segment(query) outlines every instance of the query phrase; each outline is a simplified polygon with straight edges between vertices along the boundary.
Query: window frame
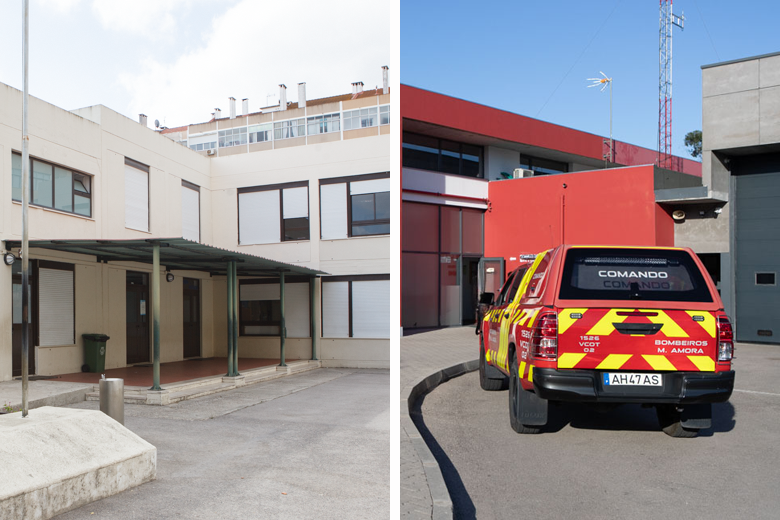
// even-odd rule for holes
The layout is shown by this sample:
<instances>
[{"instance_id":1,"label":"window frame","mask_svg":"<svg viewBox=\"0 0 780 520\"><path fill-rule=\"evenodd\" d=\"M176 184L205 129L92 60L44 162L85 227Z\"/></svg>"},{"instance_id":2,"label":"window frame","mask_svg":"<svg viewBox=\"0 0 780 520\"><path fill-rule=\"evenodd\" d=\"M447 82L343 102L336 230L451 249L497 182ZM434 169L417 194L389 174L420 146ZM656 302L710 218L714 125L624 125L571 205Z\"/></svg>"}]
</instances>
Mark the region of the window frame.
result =
<instances>
[{"instance_id":1,"label":"window frame","mask_svg":"<svg viewBox=\"0 0 780 520\"><path fill-rule=\"evenodd\" d=\"M34 274L37 286L35 290L36 294L35 311L36 321L34 342L37 347L41 347L40 341L40 269L44 269L68 271L73 273L73 316L72 314L74 336L72 345L77 345L76 320L77 297L76 286L76 281L75 264L45 260L37 260L35 263L35 269ZM42 346L47 347L69 346L69 345Z\"/></svg>"},{"instance_id":2,"label":"window frame","mask_svg":"<svg viewBox=\"0 0 780 520\"><path fill-rule=\"evenodd\" d=\"M244 146L248 144L249 139L248 126L238 126L233 128L218 130L217 135L217 144L218 148L226 148L238 146ZM227 138L230 138L230 144L228 144Z\"/></svg>"},{"instance_id":3,"label":"window frame","mask_svg":"<svg viewBox=\"0 0 780 520\"><path fill-rule=\"evenodd\" d=\"M472 178L485 179L485 148L484 146L441 138L436 136L427 135L414 132L404 131L402 137L402 168L422 169L422 170L438 172L447 175L457 175ZM436 169L424 168L411 164L406 164L404 160L404 152L406 149L415 150L415 147L424 148L428 148L431 150L436 150ZM456 144L458 148L458 172L454 173L445 170L443 157L447 157L446 152L455 153L451 150L447 150L443 147L443 143ZM466 169L464 155L474 155L463 147L473 147L474 151L478 151L478 171L476 176L465 173ZM408 135L412 140L417 137L436 142L436 147L433 149L433 143L426 145L414 143L407 140ZM426 152L432 154L432 152Z\"/></svg>"},{"instance_id":4,"label":"window frame","mask_svg":"<svg viewBox=\"0 0 780 520\"><path fill-rule=\"evenodd\" d=\"M201 243L202 233L201 206L201 201L200 186L190 182L183 179L181 181L182 188L186 188L197 192L198 196L198 242Z\"/></svg>"},{"instance_id":5,"label":"window frame","mask_svg":"<svg viewBox=\"0 0 780 520\"><path fill-rule=\"evenodd\" d=\"M309 116L306 117L306 135L310 136L337 133L341 131L341 112L332 112L334 113L321 114ZM309 132L311 125L319 130L315 132ZM330 128L336 126L337 128L322 131L323 126Z\"/></svg>"},{"instance_id":6,"label":"window frame","mask_svg":"<svg viewBox=\"0 0 780 520\"><path fill-rule=\"evenodd\" d=\"M295 139L296 138L306 137L306 130L307 132L306 123L307 125L306 117L296 118L277 121L273 121L273 140ZM282 133L287 129L290 134L293 128L297 128L297 135L282 137ZM277 130L279 133L280 137L277 137Z\"/></svg>"},{"instance_id":7,"label":"window frame","mask_svg":"<svg viewBox=\"0 0 780 520\"><path fill-rule=\"evenodd\" d=\"M353 282L372 281L391 281L390 273L386 274L350 275L329 276L320 278L322 284L338 282L348 282L348 310L349 332L348 339L355 338L353 331ZM324 339L331 339L331 337L324 336L324 319L322 319L322 311L324 304L324 288L320 288L320 337ZM380 340L385 338L357 338L360 339L376 339Z\"/></svg>"},{"instance_id":8,"label":"window frame","mask_svg":"<svg viewBox=\"0 0 780 520\"><path fill-rule=\"evenodd\" d=\"M55 211L86 218L93 218L93 206L94 176L61 164L41 159L30 154L29 161L30 200L27 202L32 206L50 209ZM32 202L34 199L34 187L33 160L51 167L52 206ZM71 198L70 202L72 210L61 209L56 207L56 185L55 168L60 168L71 172ZM85 215L75 211L75 199L76 195L89 199L89 214ZM75 184L77 175L83 177L89 180L88 193L75 190ZM18 156L21 164L21 153L12 150L12 156ZM13 188L12 191L12 201L22 202L21 199L17 199L13 198ZM12 167L12 178L13 176L13 165Z\"/></svg>"},{"instance_id":9,"label":"window frame","mask_svg":"<svg viewBox=\"0 0 780 520\"><path fill-rule=\"evenodd\" d=\"M343 122L342 128L344 131L359 130L369 128L380 127L379 105L372 105L370 106L348 110L344 110L342 118ZM367 125L363 125L363 118L373 118L373 124ZM353 126L353 121L358 121L358 126ZM346 123L348 119L350 128L346 128L347 124ZM368 112L365 114L361 113L364 111ZM373 109L374 113L370 113Z\"/></svg>"},{"instance_id":10,"label":"window frame","mask_svg":"<svg viewBox=\"0 0 780 520\"><path fill-rule=\"evenodd\" d=\"M269 191L278 190L279 201L280 241L277 243L311 241L311 214L309 181L299 181L297 182L285 183L261 186L244 187L237 189L237 216L238 244L241 245L240 236L241 232L240 225L240 194ZM283 189L299 188L304 186L307 190L307 202L308 238L302 239L285 239L285 227L284 210ZM268 244L242 244L245 245L270 245ZM271 244L278 242L272 242Z\"/></svg>"},{"instance_id":11,"label":"window frame","mask_svg":"<svg viewBox=\"0 0 780 520\"><path fill-rule=\"evenodd\" d=\"M280 285L280 278L256 278L254 279L244 279L238 281L238 290L239 294L237 295L239 308L238 315L238 335L245 337L280 337L281 333L281 320L278 322L247 322L243 320L240 310L241 306L240 293L242 286L249 285ZM279 334L250 334L245 332L245 326L275 326L279 327ZM311 284L308 276L285 276L285 284L300 283L304 283ZM263 301L278 302L281 317L281 299L277 300L251 300L254 301ZM311 315L309 321L309 338L312 333L311 322Z\"/></svg>"},{"instance_id":12,"label":"window frame","mask_svg":"<svg viewBox=\"0 0 780 520\"><path fill-rule=\"evenodd\" d=\"M386 236L391 233L378 233L354 235L352 231L353 222L352 215L352 196L350 193L350 183L371 180L390 178L390 172L379 172L381 173L366 174L353 176L329 178L319 180L319 186L346 183L347 224L347 238L375 236ZM359 222L372 222L376 224L390 224L391 218L386 219L381 219L374 221L356 221ZM320 239L322 239L322 219L320 214ZM385 193L383 192L374 192L377 193ZM320 205L320 211L321 213L321 203Z\"/></svg>"}]
</instances>

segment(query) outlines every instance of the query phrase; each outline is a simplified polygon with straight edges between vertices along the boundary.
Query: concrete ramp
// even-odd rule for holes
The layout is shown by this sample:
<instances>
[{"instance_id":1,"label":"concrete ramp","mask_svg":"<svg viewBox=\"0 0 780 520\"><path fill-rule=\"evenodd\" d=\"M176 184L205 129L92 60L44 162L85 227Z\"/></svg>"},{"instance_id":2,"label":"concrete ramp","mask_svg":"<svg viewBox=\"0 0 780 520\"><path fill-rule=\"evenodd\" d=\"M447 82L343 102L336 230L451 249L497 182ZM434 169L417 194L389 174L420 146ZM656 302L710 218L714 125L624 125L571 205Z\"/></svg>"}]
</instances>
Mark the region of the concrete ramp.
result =
<instances>
[{"instance_id":1,"label":"concrete ramp","mask_svg":"<svg viewBox=\"0 0 780 520\"><path fill-rule=\"evenodd\" d=\"M22 418L20 412L0 416L0 520L45 519L155 479L156 475L156 448L102 412L90 410L43 407L29 411L28 418Z\"/></svg>"}]
</instances>

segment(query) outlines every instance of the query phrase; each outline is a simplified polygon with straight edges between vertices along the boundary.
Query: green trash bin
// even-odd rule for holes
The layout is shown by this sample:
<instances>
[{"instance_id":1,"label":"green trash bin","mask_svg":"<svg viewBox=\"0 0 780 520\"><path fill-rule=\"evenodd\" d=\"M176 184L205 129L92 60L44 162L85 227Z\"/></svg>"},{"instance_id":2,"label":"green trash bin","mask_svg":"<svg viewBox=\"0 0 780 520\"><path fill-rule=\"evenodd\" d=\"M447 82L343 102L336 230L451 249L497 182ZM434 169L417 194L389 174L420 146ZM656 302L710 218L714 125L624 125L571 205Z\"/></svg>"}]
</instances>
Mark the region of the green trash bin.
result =
<instances>
[{"instance_id":1,"label":"green trash bin","mask_svg":"<svg viewBox=\"0 0 780 520\"><path fill-rule=\"evenodd\" d=\"M82 334L84 341L85 363L82 367L82 372L91 372L96 373L103 372L105 368L105 364L106 342L111 338L104 334Z\"/></svg>"}]
</instances>

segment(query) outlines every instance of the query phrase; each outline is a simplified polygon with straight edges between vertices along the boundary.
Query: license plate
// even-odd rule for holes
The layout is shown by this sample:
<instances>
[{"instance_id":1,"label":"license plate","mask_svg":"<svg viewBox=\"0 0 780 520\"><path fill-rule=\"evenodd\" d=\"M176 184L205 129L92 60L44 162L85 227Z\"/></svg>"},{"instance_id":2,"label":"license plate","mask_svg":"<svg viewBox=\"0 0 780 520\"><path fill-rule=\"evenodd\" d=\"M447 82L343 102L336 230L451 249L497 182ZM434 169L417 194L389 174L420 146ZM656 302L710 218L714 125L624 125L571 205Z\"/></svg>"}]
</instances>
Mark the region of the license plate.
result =
<instances>
[{"instance_id":1,"label":"license plate","mask_svg":"<svg viewBox=\"0 0 780 520\"><path fill-rule=\"evenodd\" d=\"M662 386L662 375L655 373L603 373L603 378L604 386Z\"/></svg>"}]
</instances>

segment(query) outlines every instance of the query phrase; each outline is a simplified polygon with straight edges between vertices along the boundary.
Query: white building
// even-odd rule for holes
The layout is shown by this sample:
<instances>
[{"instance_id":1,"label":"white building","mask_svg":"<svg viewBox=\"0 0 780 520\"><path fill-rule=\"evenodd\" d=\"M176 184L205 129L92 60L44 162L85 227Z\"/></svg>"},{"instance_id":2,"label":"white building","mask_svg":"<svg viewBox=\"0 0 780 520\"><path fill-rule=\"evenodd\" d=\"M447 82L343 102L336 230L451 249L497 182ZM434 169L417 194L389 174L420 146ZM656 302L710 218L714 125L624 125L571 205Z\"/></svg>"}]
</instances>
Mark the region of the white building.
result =
<instances>
[{"instance_id":1,"label":"white building","mask_svg":"<svg viewBox=\"0 0 780 520\"><path fill-rule=\"evenodd\" d=\"M390 97L387 88L363 92L359 82L351 94L306 102L304 85L299 86L299 103L286 103L284 87L281 105L250 113L245 99L243 113L236 116L234 101L226 118L217 112L211 121L157 132L142 125L100 105L69 112L30 96L29 123L32 188L29 213L30 231L31 249L31 325L30 374L49 375L78 372L84 362L82 333L108 333L106 369L151 362L149 287L151 264L106 252L122 240L186 239L229 251L214 261L238 260L238 356L279 359L281 307L279 277L271 271L242 277L242 261L230 251L273 259L275 268L285 270L286 359L311 359L313 339L323 366L389 367L389 243ZM161 362L191 358L227 356L227 287L224 271L170 268L174 281L161 283ZM5 247L18 257L21 234L21 92L0 83L0 235ZM13 305L0 307L0 380L12 379L21 366L21 285L18 261L0 271L0 293L12 294ZM94 255L79 247L74 240L90 241ZM310 285L310 275L316 271L326 273Z\"/></svg>"}]
</instances>

